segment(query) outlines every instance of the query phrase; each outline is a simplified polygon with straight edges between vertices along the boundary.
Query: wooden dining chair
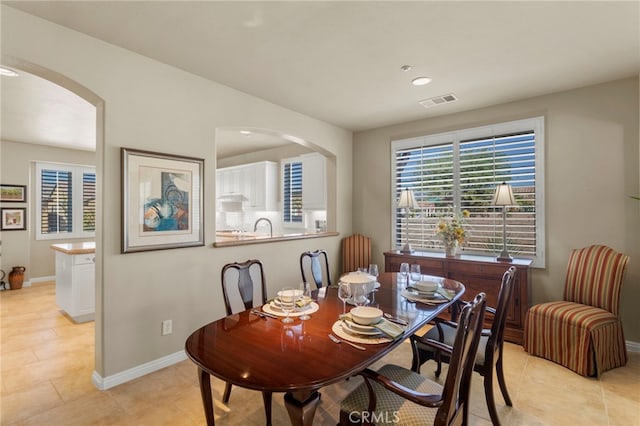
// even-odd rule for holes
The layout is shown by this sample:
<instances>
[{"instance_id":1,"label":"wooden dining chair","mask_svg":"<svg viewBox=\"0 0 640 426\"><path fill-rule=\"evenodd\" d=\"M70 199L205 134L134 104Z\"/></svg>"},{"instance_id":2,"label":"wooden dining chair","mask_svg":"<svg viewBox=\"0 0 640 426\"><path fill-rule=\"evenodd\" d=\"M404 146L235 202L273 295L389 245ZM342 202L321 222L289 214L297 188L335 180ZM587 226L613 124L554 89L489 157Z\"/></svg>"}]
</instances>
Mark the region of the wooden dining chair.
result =
<instances>
[{"instance_id":1,"label":"wooden dining chair","mask_svg":"<svg viewBox=\"0 0 640 426\"><path fill-rule=\"evenodd\" d=\"M443 386L415 372L393 364L387 364L377 371L366 369L360 373L365 380L342 401L340 409L340 425L361 424L394 424L422 426L429 424L439 425L467 424L469 408L470 383L476 353L482 329L486 303L485 294L480 292L475 298L473 302L465 305L460 316L453 346L434 341L434 345L451 351L450 364Z\"/></svg>"},{"instance_id":2,"label":"wooden dining chair","mask_svg":"<svg viewBox=\"0 0 640 426\"><path fill-rule=\"evenodd\" d=\"M314 283L318 289L322 287L326 287L331 286L331 279L327 252L324 250L316 250L303 252L300 257L300 268L303 282Z\"/></svg>"},{"instance_id":3,"label":"wooden dining chair","mask_svg":"<svg viewBox=\"0 0 640 426\"><path fill-rule=\"evenodd\" d=\"M360 268L367 268L371 262L371 238L360 234L354 234L342 239L342 272L345 273L356 271Z\"/></svg>"},{"instance_id":4,"label":"wooden dining chair","mask_svg":"<svg viewBox=\"0 0 640 426\"><path fill-rule=\"evenodd\" d=\"M222 287L226 310L226 314L229 315L266 304L266 284L264 274L264 269L262 263L258 260L253 259L240 263L236 262L227 264L222 268ZM272 393L263 391L263 400L267 425L271 425L271 409ZM226 383L223 395L223 403L228 403L230 397L232 386L230 383Z\"/></svg>"},{"instance_id":5,"label":"wooden dining chair","mask_svg":"<svg viewBox=\"0 0 640 426\"><path fill-rule=\"evenodd\" d=\"M493 317L491 328L482 332L474 365L474 371L478 372L484 379L484 385L485 397L490 417L494 426L500 426L499 416L496 409L493 388L494 370L496 374L501 392L507 406L512 406L512 402L508 393L503 368L503 353L504 331L514 283L516 268L512 266L503 274L502 280L495 308L486 306L486 312ZM452 346L457 331L458 323L436 318L434 327L422 336L414 335L410 337L413 351L412 370L420 374L421 365L430 360L437 361L436 378L441 374L441 362L450 363L450 354L430 342L438 341Z\"/></svg>"},{"instance_id":6,"label":"wooden dining chair","mask_svg":"<svg viewBox=\"0 0 640 426\"><path fill-rule=\"evenodd\" d=\"M567 268L563 300L534 305L529 309L525 320L524 341L524 349L530 354L545 358L564 366L584 376L599 376L607 370L626 365L628 359L619 308L622 283L629 257L603 245L593 245L580 249L573 250L570 255Z\"/></svg>"}]
</instances>

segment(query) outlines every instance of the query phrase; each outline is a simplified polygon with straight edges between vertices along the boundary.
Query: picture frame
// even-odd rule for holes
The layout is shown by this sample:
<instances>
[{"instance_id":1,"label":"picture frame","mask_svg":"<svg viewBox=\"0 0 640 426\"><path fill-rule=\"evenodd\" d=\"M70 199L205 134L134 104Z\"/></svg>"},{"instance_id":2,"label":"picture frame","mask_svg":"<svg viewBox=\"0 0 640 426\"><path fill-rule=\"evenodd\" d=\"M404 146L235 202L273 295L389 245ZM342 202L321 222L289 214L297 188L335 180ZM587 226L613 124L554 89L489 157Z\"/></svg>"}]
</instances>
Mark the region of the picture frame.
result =
<instances>
[{"instance_id":1,"label":"picture frame","mask_svg":"<svg viewBox=\"0 0 640 426\"><path fill-rule=\"evenodd\" d=\"M204 245L204 159L125 148L121 148L122 194L122 243L121 252L125 253L180 248Z\"/></svg>"},{"instance_id":2,"label":"picture frame","mask_svg":"<svg viewBox=\"0 0 640 426\"><path fill-rule=\"evenodd\" d=\"M23 203L27 201L27 195L26 193L27 189L26 185L18 185L4 184L0 184L0 202L10 202Z\"/></svg>"},{"instance_id":3,"label":"picture frame","mask_svg":"<svg viewBox=\"0 0 640 426\"><path fill-rule=\"evenodd\" d=\"M1 221L0 226L0 231L11 231L26 230L26 210L25 206L20 208L0 208Z\"/></svg>"}]
</instances>

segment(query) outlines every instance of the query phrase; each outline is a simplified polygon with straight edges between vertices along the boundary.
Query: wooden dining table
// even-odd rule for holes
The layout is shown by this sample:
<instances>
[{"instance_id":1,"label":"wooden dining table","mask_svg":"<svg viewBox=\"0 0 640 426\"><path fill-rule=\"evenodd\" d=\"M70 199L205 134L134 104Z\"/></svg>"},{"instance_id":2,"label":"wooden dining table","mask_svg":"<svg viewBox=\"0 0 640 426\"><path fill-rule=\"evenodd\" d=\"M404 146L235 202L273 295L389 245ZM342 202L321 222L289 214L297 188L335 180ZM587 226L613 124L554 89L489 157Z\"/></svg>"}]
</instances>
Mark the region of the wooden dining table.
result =
<instances>
[{"instance_id":1,"label":"wooden dining table","mask_svg":"<svg viewBox=\"0 0 640 426\"><path fill-rule=\"evenodd\" d=\"M210 375L239 387L262 391L285 393L285 403L292 425L311 426L320 396L318 390L325 386L344 380L356 374L383 357L397 347L407 338L437 316L445 312L465 291L464 285L454 280L442 279L443 287L455 291L452 301L432 305L408 301L401 293L406 284L405 279L398 274L384 272L377 278L381 286L370 295L371 303L395 318L399 318L407 322L405 331L401 337L389 342L374 344L360 344L366 350L359 350L345 343L339 344L332 341L328 336L343 310L343 303L337 296L337 289L330 288L314 293L319 309L307 320L294 319L293 323L285 324L278 318L261 317L248 310L216 320L194 331L186 340L185 349L188 356L198 367L199 381L207 425L214 425L214 417ZM347 304L347 311L352 307Z\"/></svg>"}]
</instances>

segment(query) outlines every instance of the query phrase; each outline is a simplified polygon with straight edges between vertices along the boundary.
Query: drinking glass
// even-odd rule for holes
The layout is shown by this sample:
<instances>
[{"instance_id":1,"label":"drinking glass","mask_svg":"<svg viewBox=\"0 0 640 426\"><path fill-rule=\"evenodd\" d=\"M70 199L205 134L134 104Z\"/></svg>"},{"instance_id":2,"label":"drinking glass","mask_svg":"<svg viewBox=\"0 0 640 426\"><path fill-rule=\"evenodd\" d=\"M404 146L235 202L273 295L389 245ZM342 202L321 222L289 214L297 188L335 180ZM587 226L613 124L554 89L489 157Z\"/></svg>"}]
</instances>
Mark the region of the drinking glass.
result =
<instances>
[{"instance_id":1,"label":"drinking glass","mask_svg":"<svg viewBox=\"0 0 640 426\"><path fill-rule=\"evenodd\" d=\"M411 264L410 267L410 271L411 279L413 282L417 282L421 280L421 274L420 265L418 264Z\"/></svg>"},{"instance_id":2,"label":"drinking glass","mask_svg":"<svg viewBox=\"0 0 640 426\"><path fill-rule=\"evenodd\" d=\"M355 306L365 306L369 303L368 294L369 283L361 283L353 285L353 295L352 299Z\"/></svg>"},{"instance_id":3,"label":"drinking glass","mask_svg":"<svg viewBox=\"0 0 640 426\"><path fill-rule=\"evenodd\" d=\"M308 303L311 297L311 293L310 284L307 282L302 282L300 285L301 294L299 298L301 306L301 309L309 309ZM302 320L307 320L311 318L307 313L303 313L303 314L298 317Z\"/></svg>"},{"instance_id":4,"label":"drinking glass","mask_svg":"<svg viewBox=\"0 0 640 426\"><path fill-rule=\"evenodd\" d=\"M343 301L343 314L346 313L346 301L350 299L351 297L351 286L349 283L343 282L339 282L338 293L338 295L339 299Z\"/></svg>"},{"instance_id":5,"label":"drinking glass","mask_svg":"<svg viewBox=\"0 0 640 426\"><path fill-rule=\"evenodd\" d=\"M290 323L294 321L290 316L290 313L294 310L296 301L298 296L297 295L298 291L290 287L286 287L278 292L278 298L280 302L280 306L283 311L287 316L281 320L284 323Z\"/></svg>"},{"instance_id":6,"label":"drinking glass","mask_svg":"<svg viewBox=\"0 0 640 426\"><path fill-rule=\"evenodd\" d=\"M408 263L401 263L399 272L406 286L407 285L408 287L409 281L408 283L410 267Z\"/></svg>"},{"instance_id":7,"label":"drinking glass","mask_svg":"<svg viewBox=\"0 0 640 426\"><path fill-rule=\"evenodd\" d=\"M372 286L370 290L371 292L371 304L375 306L376 305L375 298L375 294L377 290L375 286L379 275L379 269L377 264L370 264L369 267L368 271L369 275L375 277L375 282L371 284Z\"/></svg>"},{"instance_id":8,"label":"drinking glass","mask_svg":"<svg viewBox=\"0 0 640 426\"><path fill-rule=\"evenodd\" d=\"M370 264L369 267L368 271L369 275L373 276L377 279L379 275L379 271L378 266L377 264Z\"/></svg>"}]
</instances>

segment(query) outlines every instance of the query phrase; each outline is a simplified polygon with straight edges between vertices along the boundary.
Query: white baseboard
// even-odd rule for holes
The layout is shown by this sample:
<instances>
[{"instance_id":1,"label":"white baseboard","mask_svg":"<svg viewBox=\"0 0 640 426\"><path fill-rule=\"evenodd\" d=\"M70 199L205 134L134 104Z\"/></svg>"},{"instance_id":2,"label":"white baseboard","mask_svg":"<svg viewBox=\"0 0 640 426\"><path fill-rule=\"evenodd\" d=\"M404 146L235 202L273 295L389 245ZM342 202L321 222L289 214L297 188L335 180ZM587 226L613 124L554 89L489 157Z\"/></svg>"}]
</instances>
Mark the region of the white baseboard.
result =
<instances>
[{"instance_id":1,"label":"white baseboard","mask_svg":"<svg viewBox=\"0 0 640 426\"><path fill-rule=\"evenodd\" d=\"M627 351L632 352L640 352L640 343L638 342L636 342L626 341L626 345Z\"/></svg>"},{"instance_id":2,"label":"white baseboard","mask_svg":"<svg viewBox=\"0 0 640 426\"><path fill-rule=\"evenodd\" d=\"M92 375L92 383L100 390L106 390L121 384L172 365L187 359L186 352L183 350L173 354L160 358L124 371L111 376L101 377L95 370Z\"/></svg>"},{"instance_id":3,"label":"white baseboard","mask_svg":"<svg viewBox=\"0 0 640 426\"><path fill-rule=\"evenodd\" d=\"M55 281L56 278L54 274L53 276L35 277L31 277L29 281L31 283L29 284L34 283L51 281Z\"/></svg>"}]
</instances>

